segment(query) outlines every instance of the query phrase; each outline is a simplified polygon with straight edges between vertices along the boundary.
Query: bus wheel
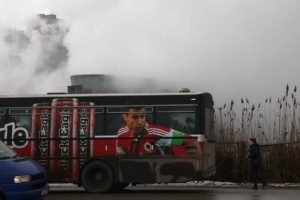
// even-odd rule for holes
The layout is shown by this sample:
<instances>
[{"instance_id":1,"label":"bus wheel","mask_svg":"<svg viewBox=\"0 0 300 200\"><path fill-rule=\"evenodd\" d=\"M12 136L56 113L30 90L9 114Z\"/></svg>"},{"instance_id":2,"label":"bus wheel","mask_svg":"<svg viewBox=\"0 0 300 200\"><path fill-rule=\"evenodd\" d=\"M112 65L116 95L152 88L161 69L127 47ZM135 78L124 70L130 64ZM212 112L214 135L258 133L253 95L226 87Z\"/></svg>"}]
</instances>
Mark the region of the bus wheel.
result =
<instances>
[{"instance_id":1,"label":"bus wheel","mask_svg":"<svg viewBox=\"0 0 300 200\"><path fill-rule=\"evenodd\" d=\"M93 161L85 166L81 174L81 180L82 184L86 191L90 192L91 193L104 193L110 191L113 187L114 183L113 172L109 165L103 162L99 161Z\"/></svg>"}]
</instances>

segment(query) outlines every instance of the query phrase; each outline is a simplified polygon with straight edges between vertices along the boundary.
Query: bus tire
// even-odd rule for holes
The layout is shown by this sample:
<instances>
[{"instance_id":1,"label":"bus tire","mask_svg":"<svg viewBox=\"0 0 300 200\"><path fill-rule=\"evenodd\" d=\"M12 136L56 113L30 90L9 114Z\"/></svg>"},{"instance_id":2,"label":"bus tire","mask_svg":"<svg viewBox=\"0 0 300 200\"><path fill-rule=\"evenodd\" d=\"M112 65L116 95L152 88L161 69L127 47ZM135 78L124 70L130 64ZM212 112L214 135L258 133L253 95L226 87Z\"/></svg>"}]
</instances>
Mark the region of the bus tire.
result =
<instances>
[{"instance_id":1,"label":"bus tire","mask_svg":"<svg viewBox=\"0 0 300 200\"><path fill-rule=\"evenodd\" d=\"M82 184L86 191L90 192L91 193L105 193L111 191L112 188L113 190L114 182L114 175L112 170L110 166L104 162L100 161L92 161L86 165L82 171L81 176L81 180Z\"/></svg>"}]
</instances>

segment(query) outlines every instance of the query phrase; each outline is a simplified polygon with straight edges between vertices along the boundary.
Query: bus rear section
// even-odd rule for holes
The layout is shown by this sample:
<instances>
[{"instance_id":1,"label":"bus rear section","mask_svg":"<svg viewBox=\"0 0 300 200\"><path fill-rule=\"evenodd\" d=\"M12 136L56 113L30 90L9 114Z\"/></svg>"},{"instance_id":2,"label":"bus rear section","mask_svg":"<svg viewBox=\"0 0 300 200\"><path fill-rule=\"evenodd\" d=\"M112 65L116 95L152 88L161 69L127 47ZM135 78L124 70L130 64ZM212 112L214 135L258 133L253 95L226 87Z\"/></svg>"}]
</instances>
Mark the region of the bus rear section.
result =
<instances>
[{"instance_id":1,"label":"bus rear section","mask_svg":"<svg viewBox=\"0 0 300 200\"><path fill-rule=\"evenodd\" d=\"M134 96L124 95L107 97L95 96L85 98L76 96L64 96L45 98L43 101L32 99L30 105L5 108L0 113L0 124L5 130L0 138L12 138L7 143L21 154L34 158L47 170L49 182L72 182L81 185L88 191L94 193L100 193L120 190L129 184L185 182L195 180L212 175L215 171L213 120L213 101L209 94L186 95L180 94L171 95L141 95L137 97L143 100L143 104L136 104L130 105L135 110L128 114L128 105L124 103ZM143 121L139 131L135 131L127 124L130 117L137 118Z\"/></svg>"}]
</instances>

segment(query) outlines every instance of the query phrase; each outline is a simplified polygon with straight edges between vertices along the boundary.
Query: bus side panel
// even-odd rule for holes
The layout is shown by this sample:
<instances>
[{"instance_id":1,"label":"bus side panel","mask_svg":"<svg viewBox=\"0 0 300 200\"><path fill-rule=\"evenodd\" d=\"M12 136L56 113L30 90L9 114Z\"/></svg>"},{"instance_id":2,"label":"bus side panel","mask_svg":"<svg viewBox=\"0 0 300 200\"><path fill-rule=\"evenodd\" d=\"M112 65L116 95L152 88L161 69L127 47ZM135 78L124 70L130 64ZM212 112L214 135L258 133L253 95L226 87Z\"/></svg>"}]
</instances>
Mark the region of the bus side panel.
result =
<instances>
[{"instance_id":1,"label":"bus side panel","mask_svg":"<svg viewBox=\"0 0 300 200\"><path fill-rule=\"evenodd\" d=\"M31 144L30 146L31 141L29 139L30 135L31 119L31 115L26 113L23 117L23 114L17 113L13 113L13 110L10 116L10 114L4 115L1 116L0 129L0 140L4 141L5 144L17 152L18 154L30 157L31 155ZM20 111L15 111L18 112Z\"/></svg>"},{"instance_id":2,"label":"bus side panel","mask_svg":"<svg viewBox=\"0 0 300 200\"><path fill-rule=\"evenodd\" d=\"M78 128L78 132L73 132L73 145L73 179L77 179L78 177L78 173L81 168L90 157L93 157L94 153L94 146L95 148L93 137L94 137L95 117L95 107L94 109L95 104L91 102L80 102L80 107L78 112L79 118Z\"/></svg>"},{"instance_id":3,"label":"bus side panel","mask_svg":"<svg viewBox=\"0 0 300 200\"><path fill-rule=\"evenodd\" d=\"M94 142L94 146L95 148L93 150L95 158L96 157L111 157L116 156L116 139L110 138L115 136L112 136L108 139L107 137L103 137L99 136L95 138Z\"/></svg>"},{"instance_id":4,"label":"bus side panel","mask_svg":"<svg viewBox=\"0 0 300 200\"><path fill-rule=\"evenodd\" d=\"M206 139L204 135L200 135L198 136L199 146L200 144L202 158L200 162L202 163L201 171L202 177L200 178L204 178L209 177L215 174L216 167L215 158L215 145L214 141L208 140Z\"/></svg>"},{"instance_id":5,"label":"bus side panel","mask_svg":"<svg viewBox=\"0 0 300 200\"><path fill-rule=\"evenodd\" d=\"M47 159L49 156L49 142L51 115L51 111L50 104L48 103L37 103L33 105L32 114L32 118L31 139L31 156L32 158L36 158L43 167L47 170L48 170L49 166L49 160Z\"/></svg>"},{"instance_id":6,"label":"bus side panel","mask_svg":"<svg viewBox=\"0 0 300 200\"><path fill-rule=\"evenodd\" d=\"M72 160L73 154L73 142L76 142L71 138L78 133L78 108L71 108L74 106L78 106L78 99L54 99L52 103L51 117L50 146L50 153L49 174L49 178L54 180L73 179L73 172L74 168Z\"/></svg>"},{"instance_id":7,"label":"bus side panel","mask_svg":"<svg viewBox=\"0 0 300 200\"><path fill-rule=\"evenodd\" d=\"M145 156L141 157L119 157L119 166L120 170L119 177L120 182L145 183L177 183L190 181L195 179L197 175L198 171L198 161L192 156L179 157L175 156Z\"/></svg>"},{"instance_id":8,"label":"bus side panel","mask_svg":"<svg viewBox=\"0 0 300 200\"><path fill-rule=\"evenodd\" d=\"M15 150L18 154L33 158L39 162L48 172L50 181L64 182L78 179L78 171L90 157L94 157L95 150L99 146L104 147L104 151L98 154L98 156L106 156L115 155L115 140L105 140L102 145L97 144L93 144L94 140L89 139L94 138L95 126L95 104L91 102L80 102L76 99L72 98L62 98L60 99L53 99L52 102L45 103L34 103L31 108L11 108L7 109L7 114L0 115L1 130L0 135L0 139L5 141L6 144Z\"/></svg>"},{"instance_id":9,"label":"bus side panel","mask_svg":"<svg viewBox=\"0 0 300 200\"><path fill-rule=\"evenodd\" d=\"M15 148L17 147L13 148L12 148L17 154L22 155L27 157L31 157L31 146L29 145L25 146L27 147L21 148Z\"/></svg>"}]
</instances>

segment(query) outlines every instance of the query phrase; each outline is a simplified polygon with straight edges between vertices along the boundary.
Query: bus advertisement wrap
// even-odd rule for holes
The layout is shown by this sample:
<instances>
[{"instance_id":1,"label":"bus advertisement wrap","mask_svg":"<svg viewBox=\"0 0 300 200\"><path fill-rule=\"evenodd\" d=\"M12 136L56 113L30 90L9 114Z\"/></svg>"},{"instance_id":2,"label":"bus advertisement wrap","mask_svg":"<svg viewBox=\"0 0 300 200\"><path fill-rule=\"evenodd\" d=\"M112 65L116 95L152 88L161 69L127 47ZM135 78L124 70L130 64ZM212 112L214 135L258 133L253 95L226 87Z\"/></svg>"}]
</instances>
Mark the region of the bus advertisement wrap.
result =
<instances>
[{"instance_id":1,"label":"bus advertisement wrap","mask_svg":"<svg viewBox=\"0 0 300 200\"><path fill-rule=\"evenodd\" d=\"M130 183L185 182L195 180L208 174L213 174L215 170L213 130L209 130L206 124L213 124L213 101L208 93L202 94L180 94L172 96L168 95L153 96L145 95L138 98L129 95L102 97L95 96L91 98L67 95L63 96L49 97L39 100L30 99L27 104L18 104L8 107L0 107L0 140L22 155L30 157L38 161L46 170L49 182L76 182L90 192L97 193L105 192L125 187ZM89 181L101 176L104 178L100 180ZM5 101L0 98L0 103ZM211 142L207 142L208 137Z\"/></svg>"}]
</instances>

